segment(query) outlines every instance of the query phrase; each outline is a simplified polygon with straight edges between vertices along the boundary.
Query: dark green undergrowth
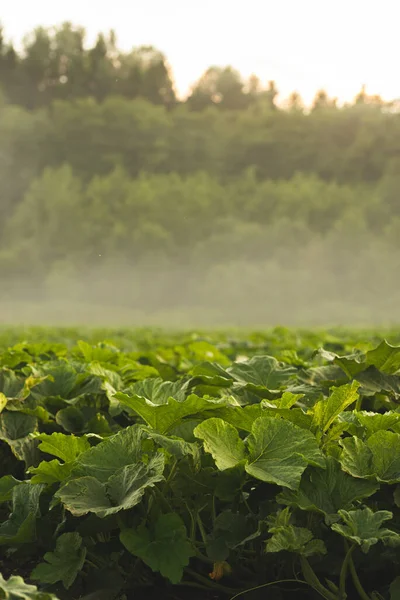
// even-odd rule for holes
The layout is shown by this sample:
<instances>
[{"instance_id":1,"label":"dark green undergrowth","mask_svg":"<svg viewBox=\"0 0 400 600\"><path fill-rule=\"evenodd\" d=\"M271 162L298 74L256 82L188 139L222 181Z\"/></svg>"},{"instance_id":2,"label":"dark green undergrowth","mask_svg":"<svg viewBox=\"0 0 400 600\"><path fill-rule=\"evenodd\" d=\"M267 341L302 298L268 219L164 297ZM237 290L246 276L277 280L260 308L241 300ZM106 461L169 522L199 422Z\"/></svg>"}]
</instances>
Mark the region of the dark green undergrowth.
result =
<instances>
[{"instance_id":1,"label":"dark green undergrowth","mask_svg":"<svg viewBox=\"0 0 400 600\"><path fill-rule=\"evenodd\" d=\"M60 600L198 599L241 598L249 600L326 599L398 600L400 596L399 560L400 556L400 348L397 330L376 331L275 329L263 332L171 332L160 330L106 330L19 328L0 329L0 597L13 599Z\"/></svg>"}]
</instances>

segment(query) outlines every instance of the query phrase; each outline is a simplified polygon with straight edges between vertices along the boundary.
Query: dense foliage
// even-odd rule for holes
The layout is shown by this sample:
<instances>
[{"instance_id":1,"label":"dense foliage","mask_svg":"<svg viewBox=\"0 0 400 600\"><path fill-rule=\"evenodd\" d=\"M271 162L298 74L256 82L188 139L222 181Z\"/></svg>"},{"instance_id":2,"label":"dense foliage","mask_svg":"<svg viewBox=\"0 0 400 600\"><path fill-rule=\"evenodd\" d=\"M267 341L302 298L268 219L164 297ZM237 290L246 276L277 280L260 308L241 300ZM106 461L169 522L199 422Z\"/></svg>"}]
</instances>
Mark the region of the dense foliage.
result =
<instances>
[{"instance_id":1,"label":"dense foliage","mask_svg":"<svg viewBox=\"0 0 400 600\"><path fill-rule=\"evenodd\" d=\"M400 224L399 191L400 117L396 107L362 91L351 105L340 107L320 91L310 111L305 111L295 93L287 103L278 103L275 84L262 85L254 78L246 82L232 68L210 68L197 82L186 100L177 100L174 93L172 75L164 56L153 48L138 48L127 54L117 49L115 35L100 35L93 48L85 48L83 31L68 24L51 31L40 29L28 36L20 53L0 35L0 273L10 284L0 292L3 298L13 281L57 288L62 278L67 289L73 288L71 281L86 281L90 272L98 280L107 280L118 264L122 273L135 272L135 291L128 294L131 305L142 288L152 295L140 273L157 264L158 273L173 266L184 270L183 280L190 279L189 273L200 273L201 287L210 295L220 280L222 266L229 297L234 293L230 281L243 271L241 261L255 269L248 281L252 289L260 279L274 282L274 272L283 270L285 279L292 282L302 264L308 265L308 274L317 273L323 289L346 285L347 271L359 278L353 289L363 286L362 295L374 292L365 284L367 271L377 277L373 287L386 293L382 263L392 283L396 272ZM191 283L188 303L194 304L199 292ZM334 277L322 283L325 271ZM345 274L338 284L334 273ZM153 293L166 294L163 285ZM300 283L294 282L288 297ZM127 292L120 287L119 296Z\"/></svg>"},{"instance_id":2,"label":"dense foliage","mask_svg":"<svg viewBox=\"0 0 400 600\"><path fill-rule=\"evenodd\" d=\"M307 332L278 329L266 333L197 335L171 334L147 331L82 333L80 342L75 331L7 330L2 332L0 362L0 592L3 597L43 600L114 599L162 597L237 598L305 598L391 600L399 599L400 495L400 346L377 342L377 333L339 331ZM392 344L400 340L397 332L386 332ZM9 345L24 334L30 340Z\"/></svg>"}]
</instances>

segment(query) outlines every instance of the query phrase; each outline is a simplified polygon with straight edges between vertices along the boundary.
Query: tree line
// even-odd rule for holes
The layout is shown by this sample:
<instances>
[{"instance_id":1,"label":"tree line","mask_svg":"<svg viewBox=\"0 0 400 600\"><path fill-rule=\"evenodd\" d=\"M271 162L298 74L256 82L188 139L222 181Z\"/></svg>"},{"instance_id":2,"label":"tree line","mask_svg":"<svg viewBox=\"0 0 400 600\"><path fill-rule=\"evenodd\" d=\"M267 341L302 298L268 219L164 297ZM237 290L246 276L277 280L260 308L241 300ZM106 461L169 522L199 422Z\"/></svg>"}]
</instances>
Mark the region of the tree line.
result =
<instances>
[{"instance_id":1,"label":"tree line","mask_svg":"<svg viewBox=\"0 0 400 600\"><path fill-rule=\"evenodd\" d=\"M78 276L86 269L114 269L116 264L147 269L150 262L205 269L239 260L251 265L269 263L271 270L287 265L298 270L304 262L321 266L322 255L335 273L343 270L343 264L333 266L331 252L341 256L374 247L375 256L393 256L400 243L400 116L395 103L386 103L361 91L352 103L342 107L320 90L310 110L305 110L296 92L283 105L276 102L278 91L273 81L263 86L255 76L244 82L234 68L210 68L196 83L185 101L176 98L172 74L165 57L153 47L139 48L125 54L117 48L115 34L99 35L94 47L86 48L84 30L68 24L51 30L41 28L26 37L20 53L0 34L0 275L8 280L31 277L42 283L60 272Z\"/></svg>"}]
</instances>

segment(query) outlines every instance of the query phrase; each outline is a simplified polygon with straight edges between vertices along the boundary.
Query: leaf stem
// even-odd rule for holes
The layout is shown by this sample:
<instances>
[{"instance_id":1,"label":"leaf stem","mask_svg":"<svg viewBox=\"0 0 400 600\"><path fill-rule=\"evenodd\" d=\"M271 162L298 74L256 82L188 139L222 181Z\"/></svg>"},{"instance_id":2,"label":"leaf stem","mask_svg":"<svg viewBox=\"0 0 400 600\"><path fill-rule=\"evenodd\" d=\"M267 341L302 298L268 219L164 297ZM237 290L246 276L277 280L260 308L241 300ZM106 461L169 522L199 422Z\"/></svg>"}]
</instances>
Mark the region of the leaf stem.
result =
<instances>
[{"instance_id":1,"label":"leaf stem","mask_svg":"<svg viewBox=\"0 0 400 600\"><path fill-rule=\"evenodd\" d=\"M322 585L308 561L305 556L300 556L301 565L304 577L308 584L323 597L327 600L338 600L337 595L333 593Z\"/></svg>"},{"instance_id":2,"label":"leaf stem","mask_svg":"<svg viewBox=\"0 0 400 600\"><path fill-rule=\"evenodd\" d=\"M361 583L357 573L355 567L352 556L350 556L349 567L353 582L356 589L359 595L362 600L371 600L370 598L364 589Z\"/></svg>"},{"instance_id":3,"label":"leaf stem","mask_svg":"<svg viewBox=\"0 0 400 600\"><path fill-rule=\"evenodd\" d=\"M339 588L340 594L340 600L344 600L346 597L346 582L348 569L351 558L352 553L355 547L354 544L349 547L345 543L345 547L347 551L341 567L340 578Z\"/></svg>"},{"instance_id":4,"label":"leaf stem","mask_svg":"<svg viewBox=\"0 0 400 600\"><path fill-rule=\"evenodd\" d=\"M196 520L199 528L202 539L205 545L206 543L207 545L207 535L204 529L204 528L199 512L197 512L196 516Z\"/></svg>"}]
</instances>

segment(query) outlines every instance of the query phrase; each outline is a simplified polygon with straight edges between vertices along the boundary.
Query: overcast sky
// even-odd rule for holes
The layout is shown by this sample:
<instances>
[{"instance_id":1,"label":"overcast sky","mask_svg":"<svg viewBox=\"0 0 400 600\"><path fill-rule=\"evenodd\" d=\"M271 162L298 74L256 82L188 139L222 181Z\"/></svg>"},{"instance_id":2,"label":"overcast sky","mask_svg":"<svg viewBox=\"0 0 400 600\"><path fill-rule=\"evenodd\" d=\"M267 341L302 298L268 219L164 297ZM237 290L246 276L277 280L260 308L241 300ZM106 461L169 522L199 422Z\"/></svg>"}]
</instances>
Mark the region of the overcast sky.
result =
<instances>
[{"instance_id":1,"label":"overcast sky","mask_svg":"<svg viewBox=\"0 0 400 600\"><path fill-rule=\"evenodd\" d=\"M324 88L342 101L352 99L365 82L368 93L379 93L386 99L400 98L399 54L400 46L399 22L400 4L398 0L287 0L113 0L109 2L102 0L0 0L0 18L7 37L19 42L25 34L38 25L51 26L67 20L86 27L90 43L99 31L108 31L111 27L116 31L119 46L126 50L141 44L153 44L165 53L172 67L178 90L183 94L208 66L231 64L245 76L255 73L264 81L275 79L283 97L297 89L308 103L319 88Z\"/></svg>"}]
</instances>

